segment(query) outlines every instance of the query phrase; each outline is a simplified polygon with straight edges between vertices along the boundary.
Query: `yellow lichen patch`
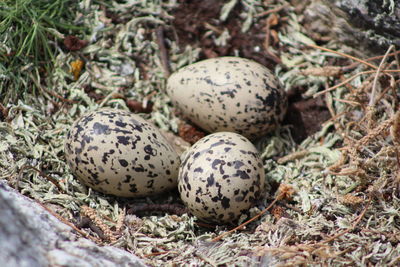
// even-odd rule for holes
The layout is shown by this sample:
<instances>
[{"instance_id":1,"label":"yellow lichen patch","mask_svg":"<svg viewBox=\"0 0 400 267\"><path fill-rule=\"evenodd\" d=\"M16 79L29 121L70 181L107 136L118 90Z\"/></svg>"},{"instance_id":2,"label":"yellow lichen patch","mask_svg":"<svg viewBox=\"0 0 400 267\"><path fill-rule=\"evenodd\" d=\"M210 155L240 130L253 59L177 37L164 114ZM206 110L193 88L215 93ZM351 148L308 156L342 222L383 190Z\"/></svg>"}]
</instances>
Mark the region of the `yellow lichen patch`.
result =
<instances>
[{"instance_id":1,"label":"yellow lichen patch","mask_svg":"<svg viewBox=\"0 0 400 267\"><path fill-rule=\"evenodd\" d=\"M71 62L70 64L71 68L70 72L74 75L74 80L78 80L79 77L81 73L82 69L84 65L84 62L82 60L78 59L76 60Z\"/></svg>"}]
</instances>

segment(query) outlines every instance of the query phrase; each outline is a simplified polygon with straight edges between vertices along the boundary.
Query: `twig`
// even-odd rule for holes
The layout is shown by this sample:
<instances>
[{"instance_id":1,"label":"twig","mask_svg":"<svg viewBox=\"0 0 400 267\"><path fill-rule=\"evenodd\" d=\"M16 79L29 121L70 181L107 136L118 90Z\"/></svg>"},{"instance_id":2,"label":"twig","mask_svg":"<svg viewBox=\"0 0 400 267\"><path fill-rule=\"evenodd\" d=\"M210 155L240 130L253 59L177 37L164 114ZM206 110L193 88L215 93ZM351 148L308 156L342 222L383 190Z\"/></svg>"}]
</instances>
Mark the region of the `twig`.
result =
<instances>
[{"instance_id":1,"label":"twig","mask_svg":"<svg viewBox=\"0 0 400 267\"><path fill-rule=\"evenodd\" d=\"M375 102L377 83L378 79L383 67L384 63L385 62L387 58L389 53L394 47L392 44L388 49L381 61L379 66L376 72L375 77L373 83L371 95L370 100L368 106L372 107L375 106Z\"/></svg>"},{"instance_id":2,"label":"twig","mask_svg":"<svg viewBox=\"0 0 400 267\"><path fill-rule=\"evenodd\" d=\"M285 192L281 192L271 203L268 207L263 210L258 214L252 218L243 223L236 227L231 230L227 231L211 240L211 242L216 242L220 240L224 237L231 233L235 232L235 231L239 230L251 222L255 221L257 219L267 212L268 210L272 208L275 203L281 199L286 194Z\"/></svg>"},{"instance_id":3,"label":"twig","mask_svg":"<svg viewBox=\"0 0 400 267\"><path fill-rule=\"evenodd\" d=\"M372 198L370 197L365 207L361 213L357 218L351 227L329 238L325 240L318 243L318 245L322 245L330 242L347 233L355 229L356 225L357 226L364 216L369 207L370 204L372 200Z\"/></svg>"},{"instance_id":4,"label":"twig","mask_svg":"<svg viewBox=\"0 0 400 267\"><path fill-rule=\"evenodd\" d=\"M309 150L303 149L305 150L296 151L292 153L282 157L277 160L277 163L280 164L285 164L287 162L302 158L310 153Z\"/></svg>"},{"instance_id":5,"label":"twig","mask_svg":"<svg viewBox=\"0 0 400 267\"><path fill-rule=\"evenodd\" d=\"M280 64L282 63L281 59L276 55L271 52L269 48L270 46L271 27L271 17L268 17L266 20L265 33L265 39L263 45L265 51L271 58L271 59L275 61L275 63Z\"/></svg>"},{"instance_id":6,"label":"twig","mask_svg":"<svg viewBox=\"0 0 400 267\"><path fill-rule=\"evenodd\" d=\"M331 98L336 101L341 102L354 106L361 106L362 104L358 102L349 100L340 99L336 98Z\"/></svg>"},{"instance_id":7,"label":"twig","mask_svg":"<svg viewBox=\"0 0 400 267\"><path fill-rule=\"evenodd\" d=\"M171 70L169 62L168 52L165 46L164 31L162 26L159 26L156 30L156 35L157 43L159 47L160 51L160 57L162 65L164 70L164 74L165 78L168 78L170 76L171 72Z\"/></svg>"},{"instance_id":8,"label":"twig","mask_svg":"<svg viewBox=\"0 0 400 267\"><path fill-rule=\"evenodd\" d=\"M343 71L347 71L352 69L356 67L359 63L360 64L359 62L355 62L347 66L343 67L342 68ZM395 57L398 64L398 69L400 69L400 61L398 59L398 54L400 54L400 51L396 51L389 54L387 55L389 56L393 56ZM370 61L383 58L385 56L383 55L379 55L381 56L376 56L365 59L365 61Z\"/></svg>"},{"instance_id":9,"label":"twig","mask_svg":"<svg viewBox=\"0 0 400 267\"><path fill-rule=\"evenodd\" d=\"M207 22L204 22L203 24L205 28L210 30L219 35L221 35L223 32L223 30L219 29L215 26L214 26Z\"/></svg>"},{"instance_id":10,"label":"twig","mask_svg":"<svg viewBox=\"0 0 400 267\"><path fill-rule=\"evenodd\" d=\"M352 80L356 78L361 75L366 74L374 73L374 71L365 71L357 73L356 74L347 79L340 83L335 85L335 86L330 87L322 91L318 92L313 95L314 98L316 98L321 95L334 90L346 84Z\"/></svg>"},{"instance_id":11,"label":"twig","mask_svg":"<svg viewBox=\"0 0 400 267\"><path fill-rule=\"evenodd\" d=\"M326 48L317 45L311 44L307 44L308 46L325 51L337 54L351 59L357 61L374 69L377 69L378 67L366 61L355 57L341 52L336 51Z\"/></svg>"},{"instance_id":12,"label":"twig","mask_svg":"<svg viewBox=\"0 0 400 267\"><path fill-rule=\"evenodd\" d=\"M65 191L58 182L57 180L45 174L40 170L32 166L28 165L23 165L20 171L20 175L25 169L32 169L37 172L39 173L39 175L45 178L55 185L60 192L64 194L66 193Z\"/></svg>"},{"instance_id":13,"label":"twig","mask_svg":"<svg viewBox=\"0 0 400 267\"><path fill-rule=\"evenodd\" d=\"M174 251L170 250L172 251L165 251L155 252L148 254L142 256L146 258L147 258L151 257L165 254L170 253L179 253L178 251Z\"/></svg>"},{"instance_id":14,"label":"twig","mask_svg":"<svg viewBox=\"0 0 400 267\"><path fill-rule=\"evenodd\" d=\"M277 7L254 15L254 17L257 17L255 18L266 16L272 13L276 13L280 11L289 5L287 4L283 4L285 5L279 6Z\"/></svg>"},{"instance_id":15,"label":"twig","mask_svg":"<svg viewBox=\"0 0 400 267\"><path fill-rule=\"evenodd\" d=\"M366 59L366 61L370 61L383 58L385 56L383 55L379 55L381 56L376 56ZM388 56L394 56L396 59L398 56L399 53L400 55L400 51L396 51L396 48L395 50L394 48L395 52L389 53ZM399 68L400 70L400 65L398 66Z\"/></svg>"},{"instance_id":16,"label":"twig","mask_svg":"<svg viewBox=\"0 0 400 267\"><path fill-rule=\"evenodd\" d=\"M94 237L76 227L76 226L62 217L56 213L54 212L43 204L38 201L35 202L37 203L41 206L47 211L55 217L60 221L65 224L69 226L74 230L76 231L84 237L89 238L93 241L97 243L101 243L100 239Z\"/></svg>"},{"instance_id":17,"label":"twig","mask_svg":"<svg viewBox=\"0 0 400 267\"><path fill-rule=\"evenodd\" d=\"M38 88L50 95L56 98L57 98L63 102L65 102L71 104L78 103L78 101L67 99L59 95L53 91L49 90L48 90L41 85L38 80L35 79L31 73L30 76L32 80Z\"/></svg>"},{"instance_id":18,"label":"twig","mask_svg":"<svg viewBox=\"0 0 400 267\"><path fill-rule=\"evenodd\" d=\"M373 70L369 70L371 71L365 71L357 73L344 81L334 86L328 88L322 91L316 93L312 96L315 98L321 95L334 90L341 86L342 86L354 79L361 75L374 73L377 71ZM380 72L386 73L399 72L400 74L400 69L396 70L383 70Z\"/></svg>"}]
</instances>

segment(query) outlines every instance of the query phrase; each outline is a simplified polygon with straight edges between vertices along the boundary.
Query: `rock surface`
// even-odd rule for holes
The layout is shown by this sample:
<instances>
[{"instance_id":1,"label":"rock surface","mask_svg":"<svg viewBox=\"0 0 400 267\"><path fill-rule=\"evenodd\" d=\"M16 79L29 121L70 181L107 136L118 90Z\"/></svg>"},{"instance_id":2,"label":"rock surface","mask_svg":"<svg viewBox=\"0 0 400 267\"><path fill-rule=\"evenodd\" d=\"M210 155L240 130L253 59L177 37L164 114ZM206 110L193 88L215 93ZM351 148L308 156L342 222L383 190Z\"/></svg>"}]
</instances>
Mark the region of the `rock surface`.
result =
<instances>
[{"instance_id":1,"label":"rock surface","mask_svg":"<svg viewBox=\"0 0 400 267\"><path fill-rule=\"evenodd\" d=\"M73 232L72 228L64 224L29 198L21 195L13 189L8 186L4 181L0 181L0 257L2 266L13 267L67 266L71 266L78 267L83 266L87 267L98 266L124 266L141 267L146 265L137 257L123 250L113 247L108 246L100 247L91 241L84 238L77 237Z\"/></svg>"},{"instance_id":2,"label":"rock surface","mask_svg":"<svg viewBox=\"0 0 400 267\"><path fill-rule=\"evenodd\" d=\"M395 0L311 0L309 4L304 6L304 23L310 35L317 39L325 39L335 38L344 43L357 48L361 47L372 52L382 53L382 50L386 50L389 45L394 45L400 48L400 2Z\"/></svg>"}]
</instances>

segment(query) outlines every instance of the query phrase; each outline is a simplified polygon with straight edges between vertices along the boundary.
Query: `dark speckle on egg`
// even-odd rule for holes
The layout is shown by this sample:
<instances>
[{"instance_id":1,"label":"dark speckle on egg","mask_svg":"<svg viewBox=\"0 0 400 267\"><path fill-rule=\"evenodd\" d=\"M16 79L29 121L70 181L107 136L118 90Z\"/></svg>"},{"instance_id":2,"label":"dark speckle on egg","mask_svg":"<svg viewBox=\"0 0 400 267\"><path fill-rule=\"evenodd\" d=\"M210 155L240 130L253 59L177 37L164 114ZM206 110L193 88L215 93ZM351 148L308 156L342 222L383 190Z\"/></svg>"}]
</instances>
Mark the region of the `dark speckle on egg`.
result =
<instances>
[{"instance_id":1,"label":"dark speckle on egg","mask_svg":"<svg viewBox=\"0 0 400 267\"><path fill-rule=\"evenodd\" d=\"M248 210L257 198L261 196L264 188L265 176L262 162L256 149L251 142L239 134L228 132L219 132L207 136L201 139L188 150L183 159L178 178L178 189L183 201L192 213L200 219L207 222L222 223L226 223L231 222L239 217L243 211Z\"/></svg>"},{"instance_id":2,"label":"dark speckle on egg","mask_svg":"<svg viewBox=\"0 0 400 267\"><path fill-rule=\"evenodd\" d=\"M162 192L175 187L177 183L177 179L180 160L178 155L154 126L139 116L126 111L111 109L102 109L84 115L73 124L66 136L65 145L65 155L72 172L86 185L103 193L126 197L134 197L151 195L155 193ZM164 164L167 160L171 164Z\"/></svg>"},{"instance_id":3,"label":"dark speckle on egg","mask_svg":"<svg viewBox=\"0 0 400 267\"><path fill-rule=\"evenodd\" d=\"M237 57L220 57L201 61L182 68L171 75L167 82L166 91L175 106L181 110L182 114L207 132L230 131L241 134L251 139L255 139L264 135L275 128L282 120L286 112L287 100L285 92L279 81L270 70L258 63L251 60Z\"/></svg>"}]
</instances>

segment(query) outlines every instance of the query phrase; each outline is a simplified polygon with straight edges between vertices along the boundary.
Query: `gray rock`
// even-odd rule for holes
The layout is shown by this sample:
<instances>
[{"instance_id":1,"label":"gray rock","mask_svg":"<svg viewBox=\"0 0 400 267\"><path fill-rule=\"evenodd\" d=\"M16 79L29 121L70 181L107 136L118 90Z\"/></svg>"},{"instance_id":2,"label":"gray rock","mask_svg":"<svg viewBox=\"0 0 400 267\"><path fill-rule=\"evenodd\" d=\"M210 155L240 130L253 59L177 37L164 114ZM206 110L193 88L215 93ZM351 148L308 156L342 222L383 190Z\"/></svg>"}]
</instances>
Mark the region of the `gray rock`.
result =
<instances>
[{"instance_id":1,"label":"gray rock","mask_svg":"<svg viewBox=\"0 0 400 267\"><path fill-rule=\"evenodd\" d=\"M123 250L114 247L108 246L101 247L89 240L77 236L70 227L61 222L56 218L32 200L20 194L6 184L5 181L0 181L0 257L2 266L13 267L72 266L76 267L111 266L123 266L142 267L146 265L136 256Z\"/></svg>"},{"instance_id":2,"label":"gray rock","mask_svg":"<svg viewBox=\"0 0 400 267\"><path fill-rule=\"evenodd\" d=\"M390 44L400 47L400 2L397 0L312 0L304 9L304 23L310 35L318 40L318 36L322 37L335 38L342 42L351 46L364 49L376 53L384 53Z\"/></svg>"}]
</instances>

